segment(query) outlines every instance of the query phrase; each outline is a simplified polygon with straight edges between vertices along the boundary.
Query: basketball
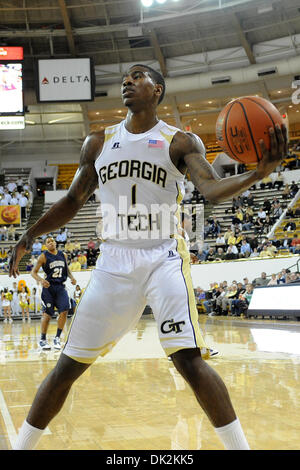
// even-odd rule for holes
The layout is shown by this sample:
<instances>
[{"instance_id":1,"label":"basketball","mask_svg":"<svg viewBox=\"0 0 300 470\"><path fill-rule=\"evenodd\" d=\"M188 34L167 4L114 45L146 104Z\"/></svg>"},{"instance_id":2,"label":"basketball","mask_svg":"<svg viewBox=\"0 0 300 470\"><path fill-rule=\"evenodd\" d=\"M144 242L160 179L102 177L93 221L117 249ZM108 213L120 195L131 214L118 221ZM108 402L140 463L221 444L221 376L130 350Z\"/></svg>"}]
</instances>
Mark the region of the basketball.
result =
<instances>
[{"instance_id":1,"label":"basketball","mask_svg":"<svg viewBox=\"0 0 300 470\"><path fill-rule=\"evenodd\" d=\"M226 154L235 160L241 163L257 163L262 157L259 141L263 139L267 149L270 149L270 144L269 127L275 127L276 124L283 125L283 119L277 108L269 101L263 98L254 96L246 96L230 101L223 109L217 118L216 127L216 134L219 145Z\"/></svg>"}]
</instances>

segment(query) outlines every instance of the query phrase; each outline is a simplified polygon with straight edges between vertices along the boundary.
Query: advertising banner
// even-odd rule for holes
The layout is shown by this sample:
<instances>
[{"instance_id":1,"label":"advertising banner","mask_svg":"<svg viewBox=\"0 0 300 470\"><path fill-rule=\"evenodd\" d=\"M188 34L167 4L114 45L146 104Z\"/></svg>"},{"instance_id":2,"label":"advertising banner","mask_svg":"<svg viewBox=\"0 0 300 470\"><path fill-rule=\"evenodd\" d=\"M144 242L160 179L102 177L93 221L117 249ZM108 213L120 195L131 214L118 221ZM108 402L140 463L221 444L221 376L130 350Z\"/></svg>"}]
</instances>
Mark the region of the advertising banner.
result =
<instances>
[{"instance_id":1,"label":"advertising banner","mask_svg":"<svg viewBox=\"0 0 300 470\"><path fill-rule=\"evenodd\" d=\"M3 225L19 225L21 221L21 210L20 206L16 205L8 205L6 206L0 206L0 226Z\"/></svg>"}]
</instances>

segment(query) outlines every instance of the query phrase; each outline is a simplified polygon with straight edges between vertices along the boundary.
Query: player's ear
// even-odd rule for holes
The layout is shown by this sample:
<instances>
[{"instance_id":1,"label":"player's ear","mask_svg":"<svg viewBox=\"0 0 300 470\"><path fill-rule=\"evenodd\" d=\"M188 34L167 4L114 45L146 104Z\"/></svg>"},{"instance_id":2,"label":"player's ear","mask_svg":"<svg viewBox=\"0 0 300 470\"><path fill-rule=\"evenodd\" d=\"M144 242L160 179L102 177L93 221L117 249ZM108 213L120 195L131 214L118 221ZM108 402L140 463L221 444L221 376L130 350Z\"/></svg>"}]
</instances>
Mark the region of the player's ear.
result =
<instances>
[{"instance_id":1,"label":"player's ear","mask_svg":"<svg viewBox=\"0 0 300 470\"><path fill-rule=\"evenodd\" d=\"M155 87L155 94L158 98L159 99L163 92L163 86L160 84L156 84Z\"/></svg>"}]
</instances>

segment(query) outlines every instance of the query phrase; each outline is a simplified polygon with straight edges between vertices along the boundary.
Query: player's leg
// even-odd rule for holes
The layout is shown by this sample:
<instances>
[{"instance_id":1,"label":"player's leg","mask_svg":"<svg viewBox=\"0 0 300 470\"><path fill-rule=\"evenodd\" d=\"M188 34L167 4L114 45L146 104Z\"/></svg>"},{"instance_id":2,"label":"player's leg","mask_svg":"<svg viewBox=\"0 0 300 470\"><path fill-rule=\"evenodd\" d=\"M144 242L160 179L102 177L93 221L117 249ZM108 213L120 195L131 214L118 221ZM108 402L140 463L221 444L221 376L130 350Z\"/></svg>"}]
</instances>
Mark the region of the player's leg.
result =
<instances>
[{"instance_id":1,"label":"player's leg","mask_svg":"<svg viewBox=\"0 0 300 470\"><path fill-rule=\"evenodd\" d=\"M171 356L176 368L193 389L197 399L226 447L230 449L244 449L249 448L233 407L226 387L220 376L202 359L200 351L204 341L201 334L198 321L198 316L190 271L189 254L183 247L179 245L178 256L164 261L153 271L147 289L147 297L159 327L159 335L161 343L167 355Z\"/></svg>"},{"instance_id":2,"label":"player's leg","mask_svg":"<svg viewBox=\"0 0 300 470\"><path fill-rule=\"evenodd\" d=\"M37 392L27 417L19 431L17 439L13 446L14 450L30 450L35 447L43 432L51 420L55 417L62 407L75 380L88 368L90 364L80 363L66 356L62 353L55 367L44 380L40 386Z\"/></svg>"},{"instance_id":3,"label":"player's leg","mask_svg":"<svg viewBox=\"0 0 300 470\"><path fill-rule=\"evenodd\" d=\"M56 288L55 299L55 305L57 308L59 313L57 321L57 329L55 337L53 343L55 349L60 350L61 348L61 344L60 340L61 334L65 326L67 318L68 311L70 307L70 302L69 297L67 291L64 286L59 286Z\"/></svg>"}]
</instances>

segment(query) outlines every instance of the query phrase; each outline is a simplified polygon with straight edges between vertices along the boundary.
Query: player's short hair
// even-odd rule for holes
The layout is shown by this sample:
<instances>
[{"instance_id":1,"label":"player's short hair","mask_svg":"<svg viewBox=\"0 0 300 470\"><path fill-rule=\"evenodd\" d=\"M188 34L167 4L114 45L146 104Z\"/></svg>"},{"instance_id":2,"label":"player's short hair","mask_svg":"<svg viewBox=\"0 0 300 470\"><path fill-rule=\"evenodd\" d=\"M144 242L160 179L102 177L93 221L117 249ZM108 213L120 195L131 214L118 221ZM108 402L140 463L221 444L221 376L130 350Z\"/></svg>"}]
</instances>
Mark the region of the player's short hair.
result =
<instances>
[{"instance_id":1,"label":"player's short hair","mask_svg":"<svg viewBox=\"0 0 300 470\"><path fill-rule=\"evenodd\" d=\"M162 85L163 89L162 93L159 99L158 104L160 104L164 98L166 86L164 78L160 73L147 65L141 64L136 64L129 68L138 67L142 67L146 69L149 73L151 77L156 84L158 84Z\"/></svg>"}]
</instances>

